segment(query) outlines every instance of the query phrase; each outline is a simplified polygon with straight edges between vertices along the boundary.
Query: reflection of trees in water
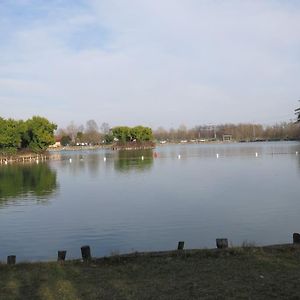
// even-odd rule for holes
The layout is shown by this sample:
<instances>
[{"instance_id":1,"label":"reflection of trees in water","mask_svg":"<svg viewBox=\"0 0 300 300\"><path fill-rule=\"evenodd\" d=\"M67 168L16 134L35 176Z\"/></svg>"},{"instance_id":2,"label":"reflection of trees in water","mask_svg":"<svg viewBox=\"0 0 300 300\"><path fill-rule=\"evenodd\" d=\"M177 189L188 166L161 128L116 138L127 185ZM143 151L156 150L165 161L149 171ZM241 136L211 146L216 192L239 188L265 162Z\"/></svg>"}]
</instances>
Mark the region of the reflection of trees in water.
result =
<instances>
[{"instance_id":1,"label":"reflection of trees in water","mask_svg":"<svg viewBox=\"0 0 300 300\"><path fill-rule=\"evenodd\" d=\"M153 150L151 149L148 149L144 150L122 150L118 151L118 157L114 162L114 164L115 170L123 172L130 171L130 170L143 171L147 170L151 168L153 164Z\"/></svg>"},{"instance_id":2,"label":"reflection of trees in water","mask_svg":"<svg viewBox=\"0 0 300 300\"><path fill-rule=\"evenodd\" d=\"M72 176L77 176L81 174L87 170L92 176L97 175L102 168L112 168L113 161L114 157L113 153L106 152L96 153L89 153L81 152L83 153L73 154L69 156L65 155L59 168L68 170ZM104 157L107 159L104 161ZM71 158L71 163L70 161Z\"/></svg>"},{"instance_id":3,"label":"reflection of trees in water","mask_svg":"<svg viewBox=\"0 0 300 300\"><path fill-rule=\"evenodd\" d=\"M0 167L0 204L4 201L9 199L27 195L31 194L39 198L43 198L51 195L55 191L57 187L56 172L49 168L48 164L41 164L37 165L12 165Z\"/></svg>"},{"instance_id":4,"label":"reflection of trees in water","mask_svg":"<svg viewBox=\"0 0 300 300\"><path fill-rule=\"evenodd\" d=\"M88 156L87 163L88 169L91 174L97 174L99 170L100 166L100 162L102 162L101 157L99 154L91 154Z\"/></svg>"}]
</instances>

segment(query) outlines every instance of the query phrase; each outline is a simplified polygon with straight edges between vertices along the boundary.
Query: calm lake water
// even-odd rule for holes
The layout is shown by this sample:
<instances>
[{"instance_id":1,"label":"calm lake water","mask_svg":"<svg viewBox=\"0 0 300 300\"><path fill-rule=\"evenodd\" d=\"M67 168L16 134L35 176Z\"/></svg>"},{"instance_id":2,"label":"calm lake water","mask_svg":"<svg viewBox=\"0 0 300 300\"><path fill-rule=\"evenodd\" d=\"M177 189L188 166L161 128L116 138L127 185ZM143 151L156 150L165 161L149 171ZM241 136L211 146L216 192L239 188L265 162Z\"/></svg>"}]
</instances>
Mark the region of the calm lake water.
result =
<instances>
[{"instance_id":1,"label":"calm lake water","mask_svg":"<svg viewBox=\"0 0 300 300\"><path fill-rule=\"evenodd\" d=\"M109 150L89 151L61 152L61 159L32 165L0 165L0 260L5 260L8 254L17 254L17 260L56 260L57 250L68 250L67 257L80 258L80 246L87 244L91 246L92 255L99 256L136 251L142 251L176 249L178 240L184 240L186 248L215 247L215 238L226 237L234 245L239 245L244 241L253 242L257 245L291 242L292 232L300 232L300 143L292 142L207 145L177 145L157 147L154 151L137 151L115 152Z\"/></svg>"}]
</instances>

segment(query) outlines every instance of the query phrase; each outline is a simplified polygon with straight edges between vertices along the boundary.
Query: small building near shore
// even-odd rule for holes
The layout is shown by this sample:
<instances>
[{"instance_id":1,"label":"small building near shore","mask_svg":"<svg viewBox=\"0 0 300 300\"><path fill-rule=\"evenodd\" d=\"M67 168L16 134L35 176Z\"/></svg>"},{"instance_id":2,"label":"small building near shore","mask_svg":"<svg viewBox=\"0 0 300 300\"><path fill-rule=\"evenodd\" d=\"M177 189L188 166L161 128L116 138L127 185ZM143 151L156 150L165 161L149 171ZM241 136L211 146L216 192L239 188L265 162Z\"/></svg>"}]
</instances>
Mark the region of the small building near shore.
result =
<instances>
[{"instance_id":1,"label":"small building near shore","mask_svg":"<svg viewBox=\"0 0 300 300\"><path fill-rule=\"evenodd\" d=\"M55 144L49 146L49 148L57 148L61 147L61 139L60 138L56 138L56 140Z\"/></svg>"},{"instance_id":2,"label":"small building near shore","mask_svg":"<svg viewBox=\"0 0 300 300\"><path fill-rule=\"evenodd\" d=\"M232 135L230 134L224 134L223 137L223 142L231 142L232 140Z\"/></svg>"}]
</instances>

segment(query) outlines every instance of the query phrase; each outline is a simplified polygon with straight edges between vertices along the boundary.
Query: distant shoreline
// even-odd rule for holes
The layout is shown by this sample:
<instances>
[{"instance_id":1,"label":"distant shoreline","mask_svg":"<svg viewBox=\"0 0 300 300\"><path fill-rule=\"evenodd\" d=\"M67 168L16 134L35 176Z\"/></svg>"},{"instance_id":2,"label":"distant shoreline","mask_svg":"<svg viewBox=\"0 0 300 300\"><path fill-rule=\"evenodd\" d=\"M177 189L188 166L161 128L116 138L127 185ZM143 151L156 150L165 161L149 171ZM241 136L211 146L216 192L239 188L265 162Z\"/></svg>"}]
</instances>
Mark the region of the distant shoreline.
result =
<instances>
[{"instance_id":1,"label":"distant shoreline","mask_svg":"<svg viewBox=\"0 0 300 300\"><path fill-rule=\"evenodd\" d=\"M69 151L90 150L106 149L117 150L136 150L151 149L155 148L157 144L153 142L146 142L144 143L129 143L121 144L97 145L91 146L93 145L87 146L65 146L54 148L49 148L48 151L50 152Z\"/></svg>"},{"instance_id":2,"label":"distant shoreline","mask_svg":"<svg viewBox=\"0 0 300 300\"><path fill-rule=\"evenodd\" d=\"M156 142L154 146L145 147L141 146L142 147L136 146L125 146L111 145L113 144L107 145L84 146L68 146L53 148L49 148L48 151L51 152L69 151L90 150L106 149L119 150L124 150L149 149L154 148L158 146L177 145L192 145L197 144L201 145L210 144L241 144L245 143L246 144L251 143L284 142L300 142L300 140L259 140L255 141L207 141L203 142L201 141L193 142L189 141L185 142L167 142L163 143L159 142Z\"/></svg>"},{"instance_id":3,"label":"distant shoreline","mask_svg":"<svg viewBox=\"0 0 300 300\"><path fill-rule=\"evenodd\" d=\"M170 142L162 143L158 142L150 145L115 145L117 144L109 145L81 146L69 146L52 148L48 148L45 152L37 154L38 153L23 152L10 155L0 155L0 165L15 163L30 163L35 162L37 163L41 161L54 160L58 158L53 154L65 151L76 151L91 150L108 149L116 151L123 150L139 150L154 149L159 146L180 145L211 145L242 144L257 143L280 142L300 142L299 140L267 140L265 141L217 141L195 142Z\"/></svg>"}]
</instances>

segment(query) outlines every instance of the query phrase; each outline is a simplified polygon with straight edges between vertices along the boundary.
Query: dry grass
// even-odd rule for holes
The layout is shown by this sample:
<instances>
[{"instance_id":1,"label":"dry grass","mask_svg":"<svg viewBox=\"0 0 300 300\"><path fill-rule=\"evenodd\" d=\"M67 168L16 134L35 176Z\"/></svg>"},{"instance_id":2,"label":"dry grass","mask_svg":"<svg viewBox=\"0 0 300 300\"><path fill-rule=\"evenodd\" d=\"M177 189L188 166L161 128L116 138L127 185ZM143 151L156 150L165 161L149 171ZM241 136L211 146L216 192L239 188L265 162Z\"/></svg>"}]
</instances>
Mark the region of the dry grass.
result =
<instances>
[{"instance_id":1,"label":"dry grass","mask_svg":"<svg viewBox=\"0 0 300 300\"><path fill-rule=\"evenodd\" d=\"M155 299L280 299L300 299L300 292L298 285L300 278L300 247L285 246L261 248L256 247L236 248L221 251L215 250L199 250L145 254L134 254L127 256L118 255L114 257L95 260L87 264L77 261L71 261L64 264L50 263L18 264L14 266L0 265L0 299L8 300L13 299L31 300L38 299Z\"/></svg>"}]
</instances>

